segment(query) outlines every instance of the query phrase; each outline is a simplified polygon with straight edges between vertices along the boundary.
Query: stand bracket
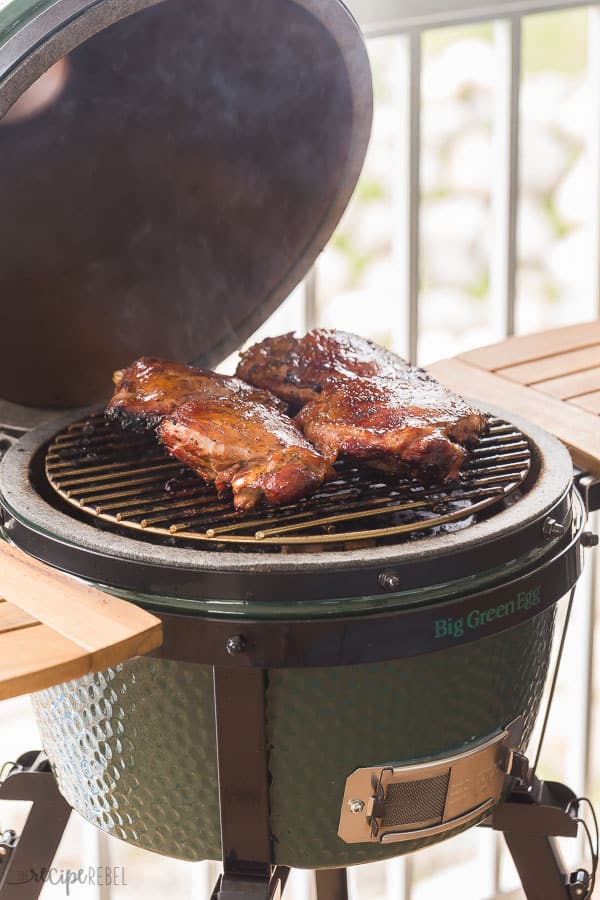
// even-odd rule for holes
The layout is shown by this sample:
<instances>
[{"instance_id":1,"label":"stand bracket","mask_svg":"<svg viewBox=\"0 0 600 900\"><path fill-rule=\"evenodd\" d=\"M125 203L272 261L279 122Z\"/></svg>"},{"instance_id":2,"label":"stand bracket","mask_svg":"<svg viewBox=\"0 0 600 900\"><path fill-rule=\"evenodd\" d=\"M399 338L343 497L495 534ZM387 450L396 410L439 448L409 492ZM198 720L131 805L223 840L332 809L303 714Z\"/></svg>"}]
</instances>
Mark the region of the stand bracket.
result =
<instances>
[{"instance_id":1,"label":"stand bracket","mask_svg":"<svg viewBox=\"0 0 600 900\"><path fill-rule=\"evenodd\" d=\"M0 837L0 900L37 900L41 892L70 815L71 809L59 791L47 758L41 751L30 751L19 758L4 781L0 782L0 800L29 801L32 805L22 832L18 835L13 831L4 832Z\"/></svg>"},{"instance_id":2,"label":"stand bracket","mask_svg":"<svg viewBox=\"0 0 600 900\"><path fill-rule=\"evenodd\" d=\"M555 837L576 837L578 832L578 805L576 796L570 789L559 783L541 781L534 777L531 781L522 783L514 787L505 800L497 806L490 817L481 824L502 832L520 878L527 900L587 900L593 885L593 876L583 868L571 873L566 872Z\"/></svg>"}]
</instances>

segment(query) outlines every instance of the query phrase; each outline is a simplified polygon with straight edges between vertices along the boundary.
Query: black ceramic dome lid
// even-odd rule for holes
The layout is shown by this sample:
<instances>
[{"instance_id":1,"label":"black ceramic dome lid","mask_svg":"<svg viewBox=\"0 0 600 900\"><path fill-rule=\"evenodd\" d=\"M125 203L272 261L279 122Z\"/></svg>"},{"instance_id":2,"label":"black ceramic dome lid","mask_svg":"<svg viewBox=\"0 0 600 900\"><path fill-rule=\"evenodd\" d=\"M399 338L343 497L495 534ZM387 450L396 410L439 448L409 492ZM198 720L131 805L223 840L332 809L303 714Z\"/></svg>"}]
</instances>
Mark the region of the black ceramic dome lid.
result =
<instances>
[{"instance_id":1,"label":"black ceramic dome lid","mask_svg":"<svg viewBox=\"0 0 600 900\"><path fill-rule=\"evenodd\" d=\"M8 73L0 83L0 109L63 57L59 87L49 104L21 117L16 105L0 123L0 300L4 339L0 359L0 398L21 404L65 408L104 399L110 391L110 371L145 353L215 365L251 335L302 278L335 228L358 178L370 132L372 94L368 59L359 28L339 0L171 0L143 8L111 24L114 6L98 4L42 40L30 23L20 37L21 58L11 60L5 47L0 59ZM28 27L32 29L30 53L23 53ZM127 3L119 5L119 16L125 15Z\"/></svg>"}]
</instances>

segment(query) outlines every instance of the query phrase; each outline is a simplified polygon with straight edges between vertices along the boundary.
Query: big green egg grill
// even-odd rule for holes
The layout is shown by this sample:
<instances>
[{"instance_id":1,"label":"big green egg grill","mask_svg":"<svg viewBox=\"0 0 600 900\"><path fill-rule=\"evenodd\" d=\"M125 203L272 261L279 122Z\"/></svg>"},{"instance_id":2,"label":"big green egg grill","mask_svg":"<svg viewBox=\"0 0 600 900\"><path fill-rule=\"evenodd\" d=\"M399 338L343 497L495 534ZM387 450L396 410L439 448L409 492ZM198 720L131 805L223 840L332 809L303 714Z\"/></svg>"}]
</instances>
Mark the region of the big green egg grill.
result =
<instances>
[{"instance_id":1,"label":"big green egg grill","mask_svg":"<svg viewBox=\"0 0 600 900\"><path fill-rule=\"evenodd\" d=\"M550 675L558 601L569 594L580 574L584 517L568 453L554 438L503 410L489 409L489 430L451 486L425 485L339 460L335 477L312 498L278 509L263 508L244 515L162 452L151 435L129 435L102 418L111 371L146 353L213 366L240 346L303 278L335 228L358 179L370 132L372 96L368 58L358 26L338 0L194 0L24 3L12 0L0 12L0 197L9 214L0 217L0 292L5 333L0 361L0 419L9 446L0 465L2 536L39 560L153 611L163 622L164 644L155 654L43 691L32 699L43 742L62 795L88 821L131 844L184 860L224 859L226 872L257 879L274 866L327 869L387 858L430 845L485 820L526 767L525 753Z\"/></svg>"}]
</instances>

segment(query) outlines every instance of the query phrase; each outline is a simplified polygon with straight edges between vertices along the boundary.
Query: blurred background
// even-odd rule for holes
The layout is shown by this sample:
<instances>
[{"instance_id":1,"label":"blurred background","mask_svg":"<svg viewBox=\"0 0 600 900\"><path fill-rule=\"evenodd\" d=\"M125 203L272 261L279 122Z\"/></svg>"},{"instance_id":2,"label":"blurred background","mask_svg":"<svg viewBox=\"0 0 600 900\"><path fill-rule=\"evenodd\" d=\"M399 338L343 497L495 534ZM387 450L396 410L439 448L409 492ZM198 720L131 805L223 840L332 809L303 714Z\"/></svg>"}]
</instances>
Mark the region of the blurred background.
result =
<instances>
[{"instance_id":1,"label":"blurred background","mask_svg":"<svg viewBox=\"0 0 600 900\"><path fill-rule=\"evenodd\" d=\"M597 8L578 7L524 16L502 23L489 21L397 33L379 22L368 42L375 85L375 113L372 138L362 177L337 231L306 280L259 331L257 337L316 326L339 327L368 336L422 364L503 338L509 332L524 333L598 317L600 90L600 29ZM600 804L600 669L593 650L599 602L598 565L591 553L578 595L541 763L540 776L564 781ZM495 836L480 829L406 859L351 870L350 893L365 900L476 900L521 897L515 872ZM167 860L104 837L73 814L55 865L64 868L97 865L123 866L127 886L70 888L74 900L152 900L169 895L197 900L209 895L218 870L215 863L190 864ZM0 704L1 762L40 744L26 698ZM311 900L311 874L294 872L286 896L293 900ZM0 810L0 828L17 827L26 811L6 805ZM566 857L575 864L585 859L584 841L565 843ZM45 886L42 898L65 897L65 885ZM515 118L519 127L519 150L514 143ZM230 372L236 363L232 357L221 368Z\"/></svg>"}]
</instances>

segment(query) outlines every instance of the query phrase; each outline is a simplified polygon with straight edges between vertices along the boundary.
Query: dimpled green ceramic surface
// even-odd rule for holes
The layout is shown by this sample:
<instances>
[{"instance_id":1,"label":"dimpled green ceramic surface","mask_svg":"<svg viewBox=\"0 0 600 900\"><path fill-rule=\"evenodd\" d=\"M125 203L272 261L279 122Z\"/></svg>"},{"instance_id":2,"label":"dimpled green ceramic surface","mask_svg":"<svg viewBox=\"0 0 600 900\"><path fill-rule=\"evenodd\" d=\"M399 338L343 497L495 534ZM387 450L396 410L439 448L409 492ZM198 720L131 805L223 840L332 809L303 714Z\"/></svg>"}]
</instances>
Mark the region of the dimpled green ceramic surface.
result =
<instances>
[{"instance_id":1,"label":"dimpled green ceramic surface","mask_svg":"<svg viewBox=\"0 0 600 900\"><path fill-rule=\"evenodd\" d=\"M512 629L489 638L436 653L385 663L341 667L269 670L267 700L271 817L275 863L312 868L347 865L390 857L434 842L440 838L393 845L363 844L347 845L336 836L345 778L359 766L406 762L459 750L499 729L521 714L525 717L527 737L533 726L545 682L555 619L553 608ZM186 859L220 858L219 815L211 667L142 658L37 694L33 702L45 749L53 765L61 791L79 814L102 829L129 842L163 854Z\"/></svg>"}]
</instances>

